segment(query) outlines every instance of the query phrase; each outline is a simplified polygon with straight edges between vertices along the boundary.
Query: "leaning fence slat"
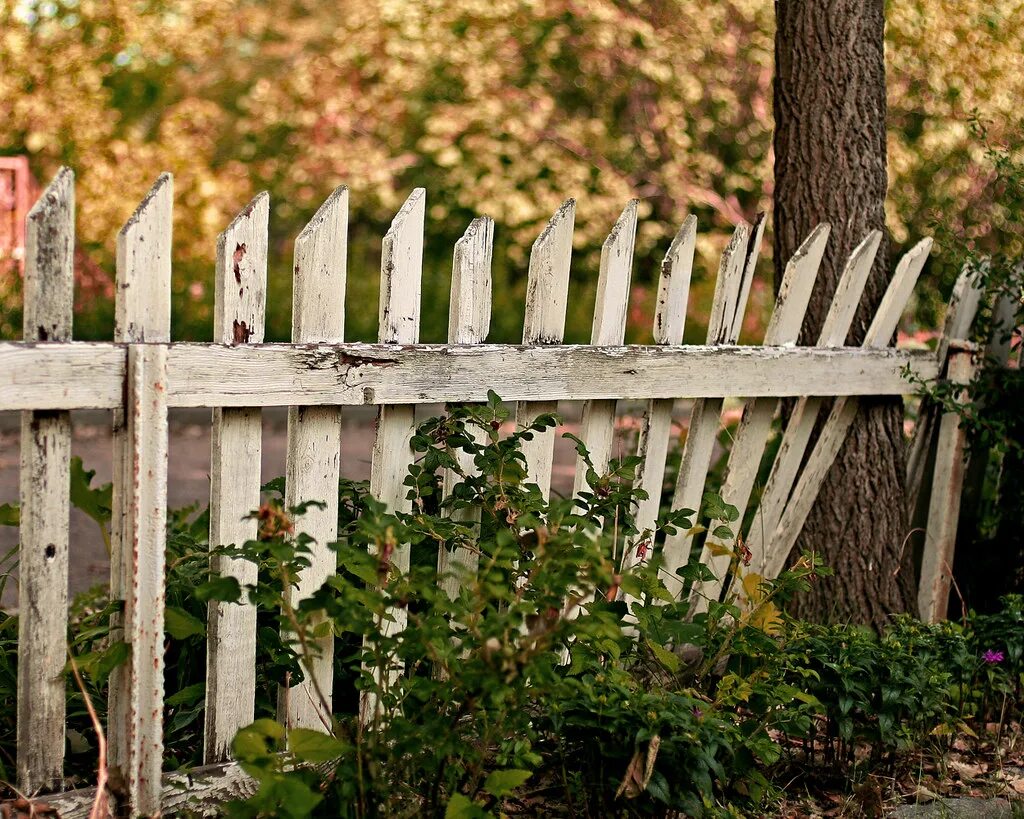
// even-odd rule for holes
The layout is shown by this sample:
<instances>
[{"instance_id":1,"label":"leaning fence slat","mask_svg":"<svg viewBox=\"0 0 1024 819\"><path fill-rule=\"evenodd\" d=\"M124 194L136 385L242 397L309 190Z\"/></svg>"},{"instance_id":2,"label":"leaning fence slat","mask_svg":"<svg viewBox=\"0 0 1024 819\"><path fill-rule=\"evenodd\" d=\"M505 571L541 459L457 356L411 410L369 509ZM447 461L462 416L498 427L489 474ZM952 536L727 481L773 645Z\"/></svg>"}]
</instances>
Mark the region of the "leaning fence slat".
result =
<instances>
[{"instance_id":1,"label":"leaning fence slat","mask_svg":"<svg viewBox=\"0 0 1024 819\"><path fill-rule=\"evenodd\" d=\"M19 652L17 687L17 765L19 790L28 793L58 787L62 779L65 742L65 681L63 671L66 661L71 425L68 411L42 412L25 411L21 418L18 644L26 649ZM70 341L72 324L74 248L74 175L70 169L62 168L27 216L23 322L25 341Z\"/></svg>"},{"instance_id":2,"label":"leaning fence slat","mask_svg":"<svg viewBox=\"0 0 1024 819\"><path fill-rule=\"evenodd\" d=\"M723 254L717 278L707 336L708 345L735 344L745 306L737 303L742 294L749 291L744 280L753 273L757 255L749 252L760 241L760 229L752 239L749 226L744 223L738 226ZM672 510L684 508L699 510L719 426L723 403L720 396L695 400L672 502ZM676 571L688 563L691 541L686 530L677 530L676 534L667 536L664 546L664 581L670 593L678 597L683 588L683 581Z\"/></svg>"},{"instance_id":3,"label":"leaning fence slat","mask_svg":"<svg viewBox=\"0 0 1024 819\"><path fill-rule=\"evenodd\" d=\"M395 217L383 241L382 254L378 339L380 343L413 344L418 343L421 294L422 262L426 196L424 188L417 188L412 192ZM404 481L413 458L410 442L415 430L415 409L413 405L382 405L379 410L371 466L370 493L391 511L407 511L410 507ZM410 564L410 548L408 544L399 544L392 555L392 563L400 572L408 571ZM404 629L407 618L406 609L395 609L390 620L382 625L391 634Z\"/></svg>"},{"instance_id":4,"label":"leaning fence slat","mask_svg":"<svg viewBox=\"0 0 1024 819\"><path fill-rule=\"evenodd\" d=\"M567 301L575 212L575 200L570 199L563 203L534 243L531 251L524 318L523 345L558 344L563 340ZM533 440L523 443L522 451L530 481L536 483L545 498L549 497L555 430L549 429L540 434L534 434ZM529 425L540 415L557 411L557 401L524 401L517 405L516 421L519 426Z\"/></svg>"},{"instance_id":5,"label":"leaning fence slat","mask_svg":"<svg viewBox=\"0 0 1024 819\"><path fill-rule=\"evenodd\" d=\"M818 492L857 414L859 402L856 398L836 398L817 442L809 457L776 528L765 550L763 575L772 579L779 573L800 533ZM930 251L932 240L927 237L915 245L900 261L865 336L863 347L875 348L888 346Z\"/></svg>"},{"instance_id":6,"label":"leaning fence slat","mask_svg":"<svg viewBox=\"0 0 1024 819\"><path fill-rule=\"evenodd\" d=\"M675 237L662 263L654 321L654 341L660 345L678 345L682 343L695 245L697 220L695 216L689 215ZM660 505L661 493L671 434L672 415L675 399L650 399L642 420L638 438L637 452L642 461L637 487L645 491L648 497L637 504L636 525L639 532L649 531L653 534ZM623 569L630 568L640 563L650 551L652 543L637 547L643 551L629 550L623 556Z\"/></svg>"},{"instance_id":7,"label":"leaning fence slat","mask_svg":"<svg viewBox=\"0 0 1024 819\"><path fill-rule=\"evenodd\" d=\"M774 310L765 333L764 346L786 346L796 344L830 231L830 225L823 224L816 227L787 263ZM752 398L747 400L731 449L726 476L721 492L724 501L735 506L739 514L735 527L740 527L756 479L763 454L771 432L771 425L779 402L772 399ZM719 525L728 525L727 521L717 520L711 523L701 558L715 576L715 580L693 585L694 609L699 612L710 598L717 600L726 581L732 553L721 548L713 549L712 544L724 545L712 534Z\"/></svg>"},{"instance_id":8,"label":"leaning fence slat","mask_svg":"<svg viewBox=\"0 0 1024 819\"><path fill-rule=\"evenodd\" d=\"M479 217L472 222L464 235L456 244L454 252L448 336L449 344L478 344L486 340L489 329L491 310L491 268L494 222L488 217ZM443 588L453 598L458 594L460 583L456 566L463 572L469 574L475 573L479 556L471 550L460 548L453 552L441 547L438 556L438 570ZM453 520L472 525L479 522L480 512L476 506L451 512ZM466 476L475 474L474 458L460 449L453 454ZM453 488L462 478L452 470L445 470L442 495L449 497ZM483 431L474 430L478 442L485 443Z\"/></svg>"},{"instance_id":9,"label":"leaning fence slat","mask_svg":"<svg viewBox=\"0 0 1024 819\"><path fill-rule=\"evenodd\" d=\"M764 569L764 548L768 535L774 532L786 501L795 482L822 405L822 398L815 396L805 396L796 400L747 537L747 543L756 572ZM818 339L818 347L842 347L849 332L881 240L882 232L876 230L870 232L851 254L838 283Z\"/></svg>"},{"instance_id":10,"label":"leaning fence slat","mask_svg":"<svg viewBox=\"0 0 1024 819\"><path fill-rule=\"evenodd\" d=\"M602 248L591 343L595 345L620 346L624 343L637 218L637 200L631 200L618 219ZM607 470L612 455L617 401L613 400L586 401L583 408L580 437L586 445L595 470L599 476ZM586 477L587 467L582 458L578 458L573 493L588 489Z\"/></svg>"},{"instance_id":11,"label":"leaning fence slat","mask_svg":"<svg viewBox=\"0 0 1024 819\"><path fill-rule=\"evenodd\" d=\"M965 469L966 430L961 424L959 415L955 410L943 413L938 435L933 483L930 497L918 597L919 616L926 622L934 623L946 618ZM967 385L974 375L973 351L969 349L954 350L947 346L951 350L947 376L951 383ZM961 393L959 400L963 401L967 394Z\"/></svg>"},{"instance_id":12,"label":"leaning fence slat","mask_svg":"<svg viewBox=\"0 0 1024 819\"><path fill-rule=\"evenodd\" d=\"M211 601L208 609L207 672L204 745L204 764L227 761L235 733L254 719L256 636L256 608L248 602L226 603ZM264 340L268 237L269 197L265 192L252 201L218 238L216 266L214 330L215 341L226 344L260 343ZM214 408L211 442L210 546L241 545L257 536L257 522L245 516L259 506L262 444L261 411L257 408ZM210 561L213 574L235 577L243 588L257 580L257 568L253 562L216 557Z\"/></svg>"},{"instance_id":13,"label":"leaning fence slat","mask_svg":"<svg viewBox=\"0 0 1024 819\"><path fill-rule=\"evenodd\" d=\"M123 618L112 618L112 639L123 638L131 648L129 660L111 675L108 721L108 757L113 776L119 774L126 787L130 814L152 814L159 810L162 759L164 574L167 473L167 347L154 344L134 346L140 342L170 342L170 304L173 183L170 174L163 174L118 235L115 341L128 342L126 404L121 412L115 412L111 582L111 598L124 600Z\"/></svg>"},{"instance_id":14,"label":"leaning fence slat","mask_svg":"<svg viewBox=\"0 0 1024 819\"><path fill-rule=\"evenodd\" d=\"M286 464L286 505L290 507L312 501L324 504L323 508L310 507L297 526L315 541L308 565L292 593L294 603L313 594L336 569L335 554L328 546L337 537L338 489L340 474L340 411L336 406L289 406ZM294 253L292 343L343 341L347 268L348 190L343 185L332 193L296 239ZM322 729L329 724L333 675L333 635L328 635L317 642L312 671L301 684L281 689L278 705L279 718L291 727Z\"/></svg>"}]
</instances>

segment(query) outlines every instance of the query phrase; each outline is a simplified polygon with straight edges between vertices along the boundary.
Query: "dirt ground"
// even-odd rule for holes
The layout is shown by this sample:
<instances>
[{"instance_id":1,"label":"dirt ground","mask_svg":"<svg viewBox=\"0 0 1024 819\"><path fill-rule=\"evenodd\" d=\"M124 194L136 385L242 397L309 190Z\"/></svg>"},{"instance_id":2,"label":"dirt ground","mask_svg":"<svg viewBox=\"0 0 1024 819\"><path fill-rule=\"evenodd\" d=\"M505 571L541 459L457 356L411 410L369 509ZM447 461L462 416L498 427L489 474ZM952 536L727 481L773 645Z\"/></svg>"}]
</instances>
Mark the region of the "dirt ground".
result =
<instances>
[{"instance_id":1,"label":"dirt ground","mask_svg":"<svg viewBox=\"0 0 1024 819\"><path fill-rule=\"evenodd\" d=\"M171 509L198 503L205 506L209 502L210 414L209 410L171 410L170 429L168 502ZM72 595L107 580L110 566L97 524L73 508L71 518L69 589ZM81 457L85 468L96 471L94 485L111 481L111 449L110 412L82 411L73 413L73 455ZM343 411L341 463L343 474L353 479L368 479L376 411L374 407L354 407ZM20 421L18 413L0 413L0 504L18 502ZM286 408L274 408L264 411L262 477L264 482L284 474L286 449ZM571 442L557 438L552 485L554 492L569 493L572 487L575 465L575 453ZM6 554L17 545L17 528L0 526L0 555ZM580 405L567 404L560 409L569 431L578 432ZM0 603L6 610L17 606L16 582L8 583ZM426 418L439 412L441 407L428 405L418 408L417 417ZM628 424L620 432L620 440L634 438ZM640 412L631 412L630 417L639 418Z\"/></svg>"}]
</instances>

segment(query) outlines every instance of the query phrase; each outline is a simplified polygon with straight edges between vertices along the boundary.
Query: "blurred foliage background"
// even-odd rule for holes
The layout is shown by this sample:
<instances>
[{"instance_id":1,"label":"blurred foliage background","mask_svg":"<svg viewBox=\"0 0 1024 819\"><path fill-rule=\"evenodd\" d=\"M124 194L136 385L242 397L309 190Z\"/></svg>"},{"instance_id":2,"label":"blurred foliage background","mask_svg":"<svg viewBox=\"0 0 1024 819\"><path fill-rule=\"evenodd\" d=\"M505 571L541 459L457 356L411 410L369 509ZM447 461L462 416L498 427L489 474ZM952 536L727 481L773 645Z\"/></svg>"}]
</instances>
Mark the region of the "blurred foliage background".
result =
<instances>
[{"instance_id":1,"label":"blurred foliage background","mask_svg":"<svg viewBox=\"0 0 1024 819\"><path fill-rule=\"evenodd\" d=\"M492 340L519 339L529 247L551 213L566 196L579 199L568 342L588 340L600 244L629 197L641 199L629 341L648 341L658 263L685 214L696 213L702 228L687 340L702 341L718 255L736 221L770 209L772 190L771 112L774 10L770 0L342 0L240 0L0 0L0 154L25 154L42 184L64 163L77 171L78 237L84 256L99 275L84 276L76 301L76 338L111 338L114 236L162 169L175 174L174 338L202 340L211 338L214 238L257 191L269 189L272 199L268 341L289 337L291 241L332 188L343 183L352 189L347 330L352 340L375 340L380 237L412 186L428 188L422 341L445 340L452 246L475 214L489 214L497 220ZM969 212L977 245L1005 240L983 150L969 131L972 113L986 121L993 141L1021 140L1011 127L1024 97L1024 2L1020 0L892 0L887 6L890 189L888 219L896 251L930 231L933 221L956 225ZM919 296L918 321L930 326L951 280L951 248L939 248ZM745 336L755 340L771 300L770 241L766 242ZM17 275L0 278L0 338L21 337Z\"/></svg>"}]
</instances>

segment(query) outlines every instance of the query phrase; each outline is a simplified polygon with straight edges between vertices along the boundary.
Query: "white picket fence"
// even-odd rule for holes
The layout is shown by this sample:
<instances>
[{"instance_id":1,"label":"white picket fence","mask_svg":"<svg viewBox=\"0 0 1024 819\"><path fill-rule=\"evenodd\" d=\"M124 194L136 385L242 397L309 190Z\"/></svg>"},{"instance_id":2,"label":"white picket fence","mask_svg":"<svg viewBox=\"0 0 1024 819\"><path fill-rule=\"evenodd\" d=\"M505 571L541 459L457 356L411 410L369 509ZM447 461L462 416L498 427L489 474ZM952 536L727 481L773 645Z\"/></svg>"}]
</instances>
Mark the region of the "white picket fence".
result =
<instances>
[{"instance_id":1,"label":"white picket fence","mask_svg":"<svg viewBox=\"0 0 1024 819\"><path fill-rule=\"evenodd\" d=\"M889 346L932 243L925 238L902 258L860 348L843 346L881 239L876 231L865 237L846 265L817 347L795 346L830 231L826 224L814 230L788 264L763 346L736 346L763 232L763 221L739 225L722 256L705 346L681 345L696 236L696 218L685 220L662 262L652 346L623 346L637 214L635 201L628 204L603 246L591 345L563 345L575 206L569 199L553 216L531 250L522 346L487 344L493 221L474 219L454 250L448 345L418 344L425 190L413 190L383 240L378 344L344 343L348 191L337 188L295 242L292 344L264 344L269 198L262 193L239 214L217 241L215 343L170 342L172 178L163 174L117 237L116 335L113 343L72 342L74 175L64 168L28 215L23 342L0 343L0 410L22 411L18 785L26 794L58 788L63 776L71 409L103 408L114 412L114 500L111 590L125 605L117 630L131 647L130 661L111 678L107 758L124 783L128 811L147 815L245 793L251 785L228 757L233 734L254 717L256 613L251 605L210 606L204 770L190 775L162 773L164 565L169 407L212 407L210 542L239 543L256 536L255 522L243 517L260 503L261 407L288 406L287 504L313 499L328 503L304 516L302 526L319 544L296 595L308 595L334 571L334 554L324 545L335 539L342 407L379 405L370 491L394 509L407 508L403 478L410 463L415 403L485 401L489 389L518 404L517 421L525 422L567 400L584 402L582 435L599 470L610 460L618 399L646 400L639 439L643 486L651 491L638 513L640 529L653 526L665 473L675 398L694 399L673 505L699 507L726 396L746 398L742 420L733 442L722 495L742 511L747 507L781 397L797 398L748 539L757 570L770 577L781 569L857 410L858 396L909 393L904 367L929 380L944 374L948 357L952 378L969 376L970 353L907 351ZM922 611L933 617L948 573L941 570L956 522L938 502L922 586ZM536 436L526 450L530 474L545 494L549 491L555 431ZM323 724L304 683L281 699L281 719L316 729ZM81 791L48 798L66 816L87 816L93 793ZM689 540L677 535L663 545L670 570L689 560ZM331 641L326 639L315 672L323 692L332 691ZM221 559L213 568L247 583L256 578L253 564ZM941 421L948 463L954 463L963 442L954 422ZM826 397L837 397L813 447L811 433ZM702 558L722 577L729 560L706 551ZM952 469L936 495L959 494ZM962 308L953 341L966 334L968 307ZM694 598L719 595L722 585L707 583ZM666 574L675 593L683 591L677 576ZM965 276L957 293L975 293ZM399 566L408 566L408 550L395 556ZM443 553L441 562L473 558Z\"/></svg>"}]
</instances>

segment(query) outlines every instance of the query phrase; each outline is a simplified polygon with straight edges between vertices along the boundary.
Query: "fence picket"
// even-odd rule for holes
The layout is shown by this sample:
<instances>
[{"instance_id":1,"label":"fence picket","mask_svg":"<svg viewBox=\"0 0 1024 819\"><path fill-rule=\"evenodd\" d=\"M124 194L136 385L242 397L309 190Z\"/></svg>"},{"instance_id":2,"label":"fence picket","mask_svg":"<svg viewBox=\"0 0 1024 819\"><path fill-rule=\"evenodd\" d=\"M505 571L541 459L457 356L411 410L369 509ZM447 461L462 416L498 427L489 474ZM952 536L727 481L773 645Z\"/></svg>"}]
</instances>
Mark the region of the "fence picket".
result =
<instances>
[{"instance_id":1,"label":"fence picket","mask_svg":"<svg viewBox=\"0 0 1024 819\"><path fill-rule=\"evenodd\" d=\"M575 213L575 200L570 199L563 203L534 243L531 250L524 319L523 345L558 344L563 340ZM555 429L551 428L533 436L533 440L523 443L522 451L530 479L537 484L544 498L549 498ZM517 404L516 421L519 426L530 425L539 415L556 412L557 401L524 401Z\"/></svg>"},{"instance_id":2,"label":"fence picket","mask_svg":"<svg viewBox=\"0 0 1024 819\"><path fill-rule=\"evenodd\" d=\"M966 429L962 427L959 413L954 410L943 413L939 429L935 459L934 478L930 496L918 596L919 615L924 622L934 623L946 618L952 575L957 530L965 470ZM952 383L966 385L972 380L975 368L971 348L953 351L949 361L947 377ZM962 391L957 400L966 400L966 392Z\"/></svg>"},{"instance_id":3,"label":"fence picket","mask_svg":"<svg viewBox=\"0 0 1024 819\"><path fill-rule=\"evenodd\" d=\"M765 550L763 576L770 578L775 577L781 570L796 540L799 536L821 484L832 464L858 411L859 401L854 398L836 398L816 444L811 453L775 530ZM862 347L877 348L888 346L930 251L932 240L927 238L918 243L902 257L868 329Z\"/></svg>"},{"instance_id":4,"label":"fence picket","mask_svg":"<svg viewBox=\"0 0 1024 819\"><path fill-rule=\"evenodd\" d=\"M637 200L631 200L616 222L602 247L591 343L595 345L620 346L624 343L637 219ZM595 470L599 476L607 470L613 449L617 401L604 399L584 402L580 437L587 446ZM588 489L586 477L587 467L583 459L578 457L573 494Z\"/></svg>"},{"instance_id":5,"label":"fence picket","mask_svg":"<svg viewBox=\"0 0 1024 819\"><path fill-rule=\"evenodd\" d=\"M738 303L743 293L750 293L745 279L752 276L763 228L763 222L756 227L752 237L750 226L744 223L737 227L722 256L713 301L707 336L708 345L734 344L737 339L745 306ZM671 507L675 510L686 508L699 511L705 483L719 426L724 400L716 397L698 399L694 402ZM690 547L689 531L678 530L676 534L667 536L664 546L664 582L669 591L677 598L683 588L683 581L676 572L688 563Z\"/></svg>"},{"instance_id":6,"label":"fence picket","mask_svg":"<svg viewBox=\"0 0 1024 819\"><path fill-rule=\"evenodd\" d=\"M286 504L289 508L311 500L325 504L323 508L310 507L297 526L315 540L310 564L302 574L297 587L290 591L293 603L312 595L336 569L335 553L327 546L337 537L338 493L340 473L341 410L335 406L289 406L286 466ZM294 253L292 333L293 343L342 342L344 334L347 268L348 190L342 185L331 194L296 239ZM333 670L333 634L318 639L312 671L300 685L281 688L278 705L279 718L288 726L320 730L330 723Z\"/></svg>"},{"instance_id":7,"label":"fence picket","mask_svg":"<svg viewBox=\"0 0 1024 819\"><path fill-rule=\"evenodd\" d=\"M21 418L18 645L24 648L19 653L17 685L17 756L18 788L26 794L56 787L62 781L65 740L65 681L70 493L71 420L69 411L24 411ZM75 204L73 171L62 168L27 215L23 321L25 341L70 341L72 325Z\"/></svg>"},{"instance_id":8,"label":"fence picket","mask_svg":"<svg viewBox=\"0 0 1024 819\"><path fill-rule=\"evenodd\" d=\"M448 344L477 344L485 341L489 330L491 310L491 268L494 222L488 217L475 218L455 246L453 262L448 338ZM460 583L456 566L466 573L475 573L479 557L476 552L461 548L451 552L442 547L438 555L438 571L442 578L442 586L452 599L458 595ZM480 509L474 507L452 511L452 519L463 523L474 524L480 521ZM460 450L453 453L465 475L475 474L473 457ZM445 470L442 495L449 497L454 486L462 479L452 470ZM474 433L479 443L486 442L483 431L475 429Z\"/></svg>"},{"instance_id":9,"label":"fence picket","mask_svg":"<svg viewBox=\"0 0 1024 819\"><path fill-rule=\"evenodd\" d=\"M787 263L774 309L765 333L763 346L789 346L796 343L824 252L831 226L822 223L814 229ZM730 452L726 475L721 491L723 500L737 508L739 516L735 524L737 537L756 480L761 460L771 433L771 426L778 404L778 400L766 398L749 398L746 403ZM703 610L708 600L717 600L726 583L732 555L713 534L719 525L729 525L726 520L711 521L700 560L712 570L716 580L693 584L693 608L695 612ZM720 548L712 548L717 543Z\"/></svg>"},{"instance_id":10,"label":"fence picket","mask_svg":"<svg viewBox=\"0 0 1024 819\"><path fill-rule=\"evenodd\" d=\"M764 547L769 533L774 533L784 506L788 499L810 440L823 400L816 396L804 396L796 401L783 435L778 451L747 536L747 544L756 571L764 571ZM876 230L870 232L851 254L841 276L820 333L817 345L827 347L840 347L844 345L877 253L882 234Z\"/></svg>"},{"instance_id":11,"label":"fence picket","mask_svg":"<svg viewBox=\"0 0 1024 819\"><path fill-rule=\"evenodd\" d=\"M204 744L204 764L228 760L231 742L238 730L253 721L255 694L256 608L250 603L222 603L211 601L208 608L207 673ZM264 338L267 265L269 197L265 192L254 199L218 238L215 281L214 341L225 344L261 343ZM214 408L212 417L211 458L210 545L241 545L257 536L257 522L245 516L259 506L262 444L261 410L257 408ZM236 578L243 587L257 580L256 564L248 561L215 557L210 561L213 573Z\"/></svg>"},{"instance_id":12,"label":"fence picket","mask_svg":"<svg viewBox=\"0 0 1024 819\"><path fill-rule=\"evenodd\" d=\"M682 344L696 238L697 218L691 214L683 223L673 240L661 266L654 322L654 342L659 345L677 345ZM637 487L646 491L649 497L639 502L636 513L636 525L639 532L649 531L653 533L660 505L661 492L671 435L672 415L675 399L649 399L642 421L638 439L637 452L642 461ZM623 556L623 569L631 568L645 559L653 546L653 542L647 545L645 551L629 550Z\"/></svg>"},{"instance_id":13,"label":"fence picket","mask_svg":"<svg viewBox=\"0 0 1024 819\"><path fill-rule=\"evenodd\" d=\"M167 348L141 342L170 342L170 308L173 184L170 174L163 174L118 235L115 340L129 343L127 359L127 401L122 411L114 414L114 462L111 579L111 599L124 601L124 618L112 618L112 640L122 636L131 648L129 660L111 674L108 713L108 760L114 776L119 774L126 787L129 813L148 814L159 812L162 762L164 578L167 472Z\"/></svg>"}]
</instances>

